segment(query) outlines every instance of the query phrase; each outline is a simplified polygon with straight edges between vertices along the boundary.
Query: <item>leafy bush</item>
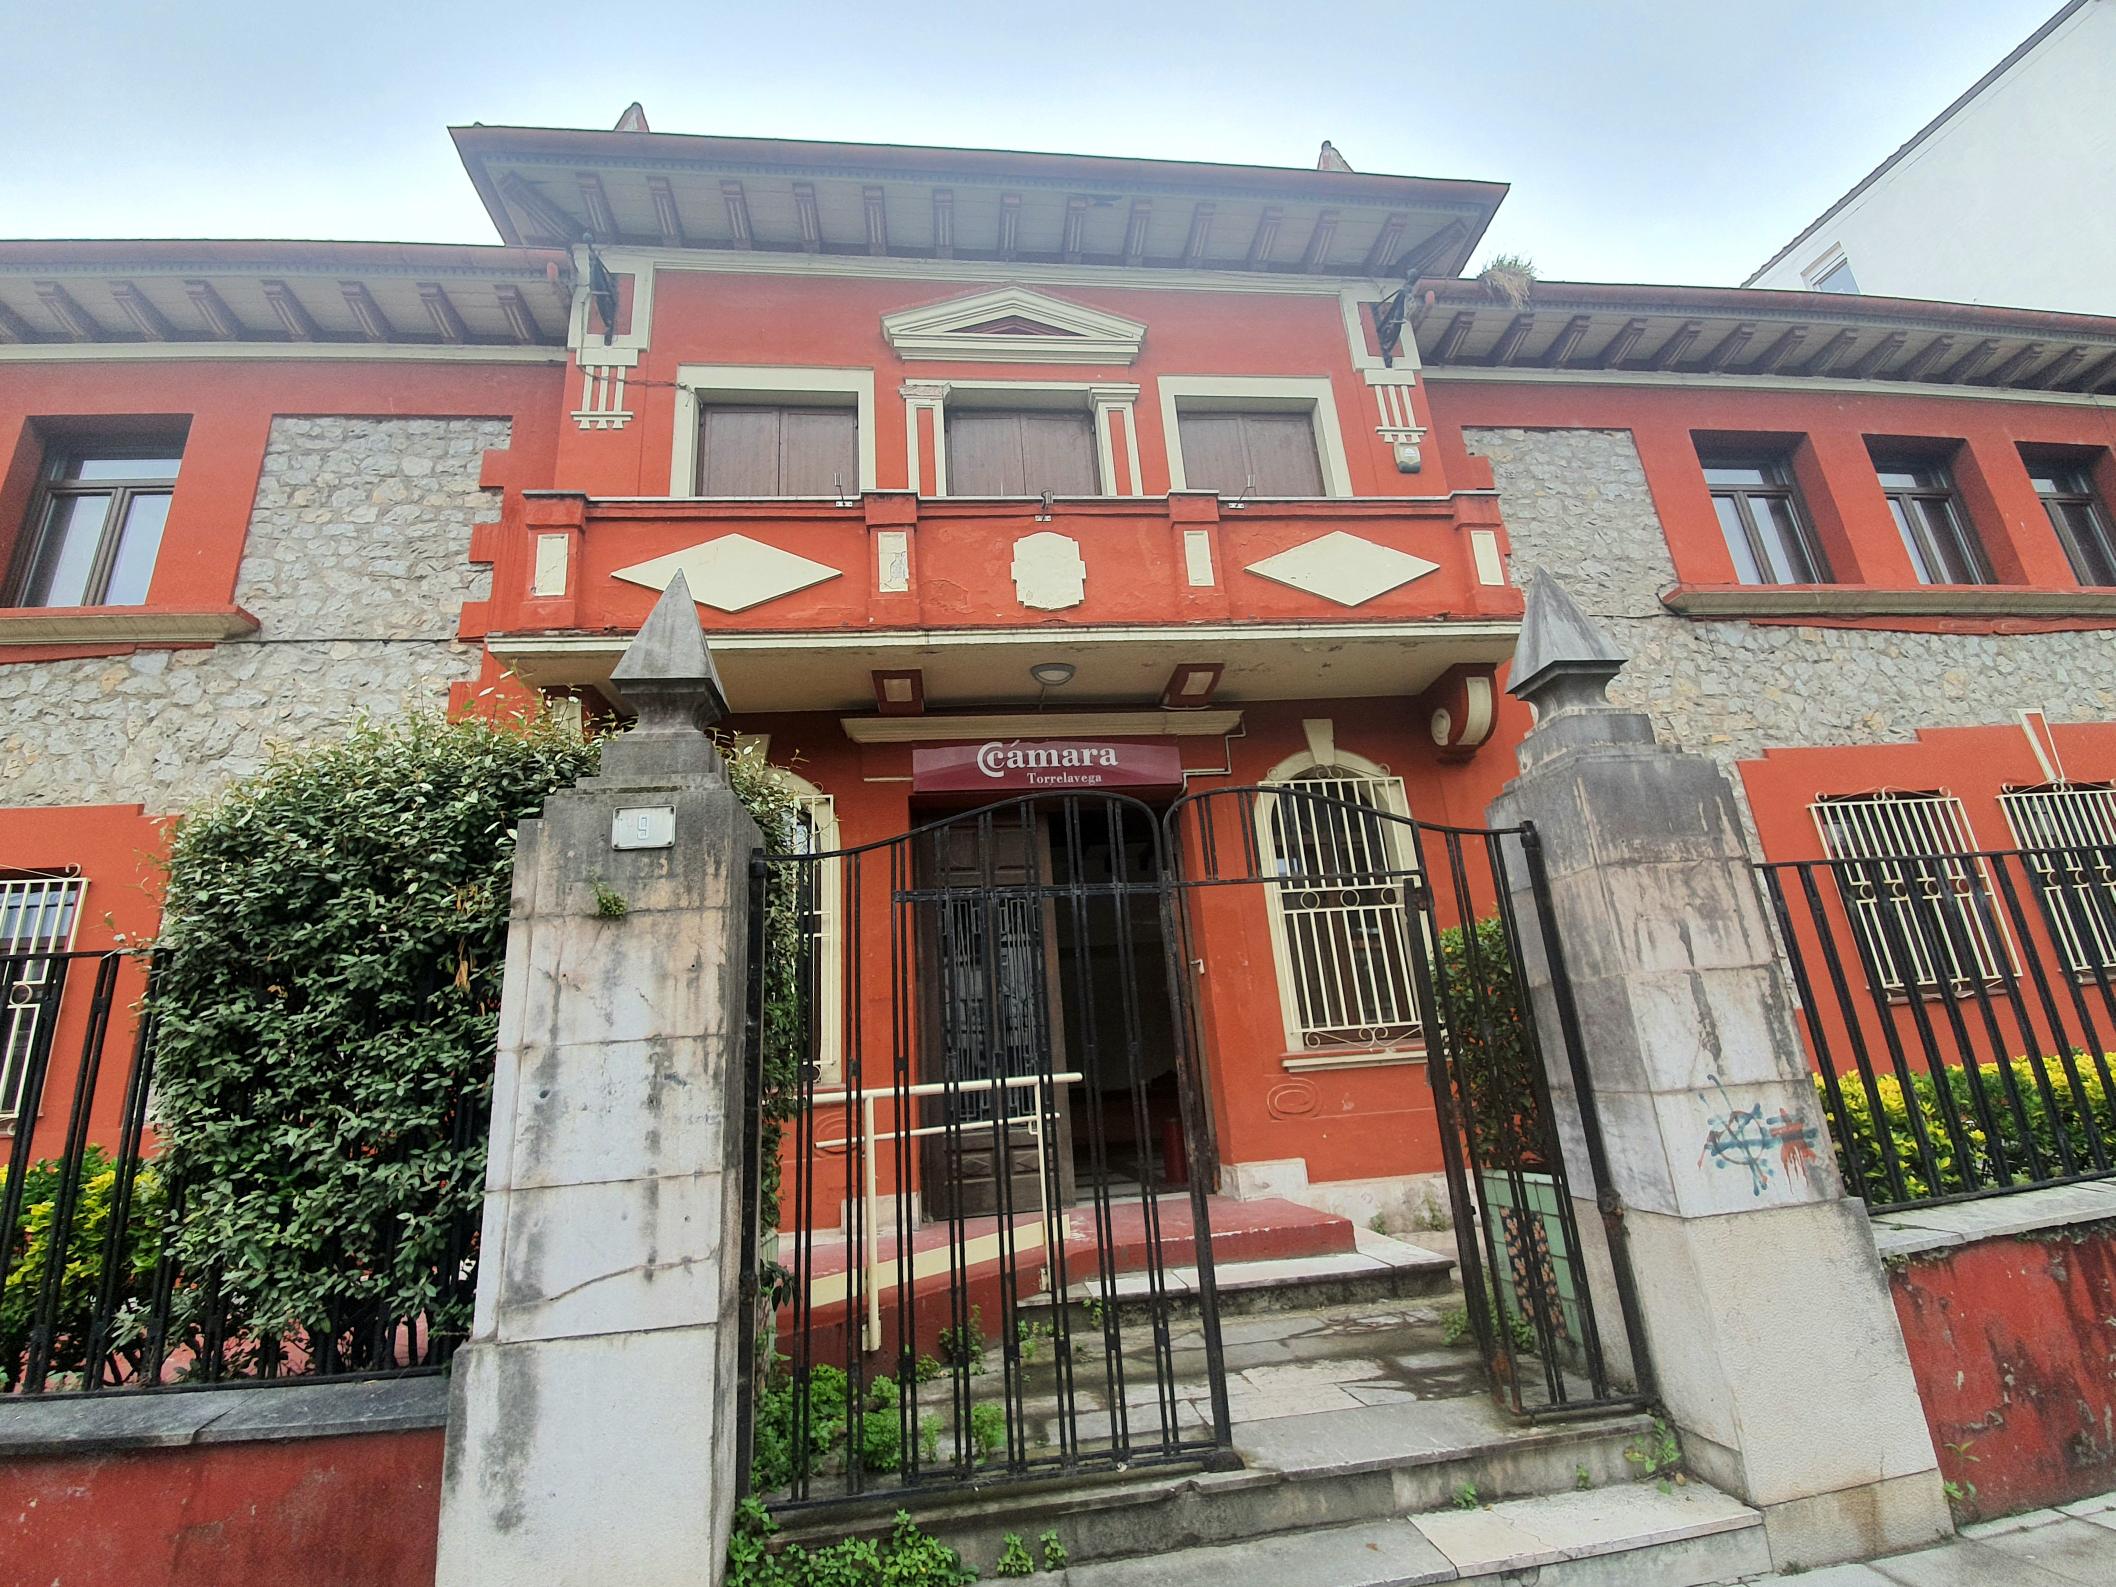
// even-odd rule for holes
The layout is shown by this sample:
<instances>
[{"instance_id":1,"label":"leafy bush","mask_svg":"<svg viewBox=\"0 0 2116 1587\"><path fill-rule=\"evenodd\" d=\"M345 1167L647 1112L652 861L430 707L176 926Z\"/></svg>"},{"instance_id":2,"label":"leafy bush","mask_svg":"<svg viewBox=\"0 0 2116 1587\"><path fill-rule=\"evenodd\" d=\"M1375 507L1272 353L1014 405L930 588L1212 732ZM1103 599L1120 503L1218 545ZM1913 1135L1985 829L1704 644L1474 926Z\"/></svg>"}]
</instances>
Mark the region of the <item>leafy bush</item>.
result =
<instances>
[{"instance_id":1,"label":"leafy bush","mask_svg":"<svg viewBox=\"0 0 2116 1587\"><path fill-rule=\"evenodd\" d=\"M90 1146L81 1162L79 1187L61 1265L53 1335L48 1348L47 1371L56 1378L86 1373L92 1314L101 1291L117 1178L117 1167L103 1149ZM53 1229L60 1183L58 1161L48 1159L33 1163L24 1171L21 1207L6 1250L6 1284L0 1292L0 1388L13 1389L25 1371L31 1321L53 1259ZM152 1166L141 1166L135 1176L115 1291L116 1326L105 1347L136 1347L138 1306L149 1291L160 1255L163 1226L161 1180ZM0 1163L0 1199L4 1199L8 1169Z\"/></svg>"},{"instance_id":2,"label":"leafy bush","mask_svg":"<svg viewBox=\"0 0 2116 1587\"><path fill-rule=\"evenodd\" d=\"M953 1549L924 1533L903 1510L897 1512L891 1536L884 1542L849 1538L813 1553L794 1543L774 1553L769 1539L779 1530L759 1500L747 1499L738 1504L729 1548L726 1587L963 1587L977 1578Z\"/></svg>"},{"instance_id":3,"label":"leafy bush","mask_svg":"<svg viewBox=\"0 0 2116 1587\"><path fill-rule=\"evenodd\" d=\"M1449 927L1438 934L1439 961L1445 978L1445 1006L1455 1011L1455 1026L1448 1033L1475 1157L1479 1168L1538 1167L1544 1160L1544 1125L1537 1103L1535 1065L1540 1062L1528 1022L1533 1016L1523 999L1503 922L1493 915L1466 927Z\"/></svg>"},{"instance_id":4,"label":"leafy bush","mask_svg":"<svg viewBox=\"0 0 2116 1587\"><path fill-rule=\"evenodd\" d=\"M173 1252L192 1283L178 1297L193 1315L210 1305L267 1354L287 1344L345 1366L393 1364L397 1322L421 1317L442 1337L467 1329L472 1295L468 1261L483 1190L487 1122L516 825L554 792L596 769L600 747L548 721L496 726L420 715L386 726L361 725L345 740L287 752L175 829L151 1006L159 1020L154 1114L165 1176L184 1196Z\"/></svg>"},{"instance_id":5,"label":"leafy bush","mask_svg":"<svg viewBox=\"0 0 2116 1587\"><path fill-rule=\"evenodd\" d=\"M2090 1054L2073 1054L2080 1081L2076 1091L2063 1063L2055 1058L2014 1057L2003 1066L1994 1061L1976 1066L1975 1081L1999 1130L1998 1147L2006 1163L2001 1175L1989 1133L1980 1126L1969 1068L1960 1064L1946 1067L1944 1101L1940 1080L1929 1072L1913 1073L1914 1107L1932 1151L1936 1172L1928 1173L1920 1160L1911 1104L1900 1081L1892 1075L1876 1075L1874 1100L1855 1074L1839 1079L1843 1114L1829 1113L1839 1166L1849 1188L1877 1201L1895 1201L1879 1130L1884 1124L1902 1173L1906 1201L2029 1179L2027 1143L2032 1142L2047 1174L2063 1171L2057 1133L2061 1127L2077 1162L2086 1161L2086 1118L2091 1114L2105 1142L2116 1148L2116 1114ZM1971 1158L1966 1165L1960 1159L1947 1108ZM2018 1095L2027 1130L2014 1115L2008 1083ZM1817 1073L1814 1081L1827 1109L1827 1081ZM2041 1076L2046 1075L2056 1114L2043 1094ZM2104 1060L2116 1066L2116 1053Z\"/></svg>"},{"instance_id":6,"label":"leafy bush","mask_svg":"<svg viewBox=\"0 0 2116 1587\"><path fill-rule=\"evenodd\" d=\"M601 745L548 718L501 724L418 715L386 726L361 725L344 741L287 752L175 830L152 1003L159 1020L155 1114L166 1181L184 1200L173 1251L190 1282L178 1292L179 1322L213 1312L262 1356L289 1345L347 1368L397 1364L396 1324L424 1318L430 1341L468 1328L516 827L553 793L598 769ZM791 1006L799 924L789 900L779 900L768 921L766 1212L776 1219L777 1127L790 1110ZM775 851L791 845L790 798L754 753L730 757L729 778Z\"/></svg>"}]
</instances>

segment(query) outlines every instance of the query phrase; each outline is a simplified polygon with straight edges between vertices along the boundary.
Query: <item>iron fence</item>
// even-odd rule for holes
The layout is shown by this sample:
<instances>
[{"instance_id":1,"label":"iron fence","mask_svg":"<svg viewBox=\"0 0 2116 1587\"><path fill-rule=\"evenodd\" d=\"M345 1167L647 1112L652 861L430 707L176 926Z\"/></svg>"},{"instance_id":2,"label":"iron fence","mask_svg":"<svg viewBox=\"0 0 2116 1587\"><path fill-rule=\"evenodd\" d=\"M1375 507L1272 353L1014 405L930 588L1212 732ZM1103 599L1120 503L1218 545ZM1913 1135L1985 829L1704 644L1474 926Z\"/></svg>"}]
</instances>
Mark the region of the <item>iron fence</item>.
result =
<instances>
[{"instance_id":1,"label":"iron fence","mask_svg":"<svg viewBox=\"0 0 2116 1587\"><path fill-rule=\"evenodd\" d=\"M2116 851L2100 847L1940 850L1760 865L1846 1187L1878 1210L1997 1194L2109 1175L2116 1160L2116 1090L2109 1074L2116 1042Z\"/></svg>"},{"instance_id":2,"label":"iron fence","mask_svg":"<svg viewBox=\"0 0 2116 1587\"><path fill-rule=\"evenodd\" d=\"M0 1393L101 1392L264 1381L293 1376L376 1376L441 1369L462 1341L462 1328L433 1326L435 1316L468 1318L475 1287L475 1219L457 1219L417 1307L396 1308L353 1300L323 1308L325 1316L259 1325L257 1300L231 1284L187 1215L202 1189L168 1166L152 1121L157 1047L148 991L156 970L146 951L81 951L0 954L0 1089L11 1105L0 1125ZM484 1137L490 1101L480 1088L453 1099L451 1127L460 1141ZM343 1290L359 1293L364 1274L348 1271ZM294 1120L256 1120L259 1130L292 1125Z\"/></svg>"},{"instance_id":3,"label":"iron fence","mask_svg":"<svg viewBox=\"0 0 2116 1587\"><path fill-rule=\"evenodd\" d=\"M1465 1305L1459 1325L1480 1346L1494 1398L1518 1415L1553 1418L1645 1404L1651 1391L1618 1207L1607 1187L1607 1165L1537 836L1531 827L1459 828L1410 818L1391 780L1328 769L1289 783L1188 794L1166 817L1187 960L1197 961L1243 919L1263 924L1281 988L1284 1047L1295 1063L1346 1047L1424 1067L1448 1192ZM1406 1160L1422 1132L1415 1124L1403 1144ZM1597 1207L1600 1216L1583 1227L1580 1208Z\"/></svg>"}]
</instances>

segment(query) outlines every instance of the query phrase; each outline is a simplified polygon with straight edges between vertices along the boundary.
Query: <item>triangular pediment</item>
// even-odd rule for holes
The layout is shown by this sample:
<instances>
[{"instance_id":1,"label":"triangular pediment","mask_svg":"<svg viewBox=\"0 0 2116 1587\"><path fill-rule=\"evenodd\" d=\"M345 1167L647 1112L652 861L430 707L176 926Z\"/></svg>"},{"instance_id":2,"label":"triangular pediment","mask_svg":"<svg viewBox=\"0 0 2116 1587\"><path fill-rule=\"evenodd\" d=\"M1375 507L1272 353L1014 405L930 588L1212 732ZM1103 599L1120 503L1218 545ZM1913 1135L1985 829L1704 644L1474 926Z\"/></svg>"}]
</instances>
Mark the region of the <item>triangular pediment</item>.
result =
<instances>
[{"instance_id":1,"label":"triangular pediment","mask_svg":"<svg viewBox=\"0 0 2116 1587\"><path fill-rule=\"evenodd\" d=\"M883 316L882 331L902 358L927 360L1129 364L1137 358L1145 333L1144 325L1020 286L1010 286Z\"/></svg>"}]
</instances>

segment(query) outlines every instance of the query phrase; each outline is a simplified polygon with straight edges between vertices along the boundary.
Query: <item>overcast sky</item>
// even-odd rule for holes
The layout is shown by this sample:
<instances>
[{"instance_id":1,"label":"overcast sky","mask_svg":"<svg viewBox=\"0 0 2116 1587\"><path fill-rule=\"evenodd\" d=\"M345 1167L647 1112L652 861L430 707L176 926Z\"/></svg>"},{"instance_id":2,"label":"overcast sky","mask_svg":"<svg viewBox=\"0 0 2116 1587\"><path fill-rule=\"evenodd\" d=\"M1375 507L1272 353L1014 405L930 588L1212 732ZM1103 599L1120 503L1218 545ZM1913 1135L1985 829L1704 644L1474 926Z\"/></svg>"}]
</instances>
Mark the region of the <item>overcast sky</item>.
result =
<instances>
[{"instance_id":1,"label":"overcast sky","mask_svg":"<svg viewBox=\"0 0 2116 1587\"><path fill-rule=\"evenodd\" d=\"M656 130L971 145L1310 166L1326 137L1360 170L1503 180L1514 187L1482 249L1527 252L1546 278L1736 283L2056 10L2059 0L1344 0L1131 0L1124 4L898 4L496 0L363 3L0 0L0 236L233 236L496 241L444 132L452 122L605 127L636 97Z\"/></svg>"}]
</instances>

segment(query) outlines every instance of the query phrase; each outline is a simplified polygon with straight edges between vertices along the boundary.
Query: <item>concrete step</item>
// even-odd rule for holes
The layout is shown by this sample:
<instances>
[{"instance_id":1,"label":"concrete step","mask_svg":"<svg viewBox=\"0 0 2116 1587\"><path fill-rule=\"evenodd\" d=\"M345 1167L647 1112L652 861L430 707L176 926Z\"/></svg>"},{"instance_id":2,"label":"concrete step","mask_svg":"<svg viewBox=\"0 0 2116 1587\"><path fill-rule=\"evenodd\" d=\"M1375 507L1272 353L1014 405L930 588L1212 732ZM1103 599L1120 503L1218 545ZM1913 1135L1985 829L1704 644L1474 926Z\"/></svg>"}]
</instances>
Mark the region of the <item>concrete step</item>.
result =
<instances>
[{"instance_id":1,"label":"concrete step","mask_svg":"<svg viewBox=\"0 0 2116 1587\"><path fill-rule=\"evenodd\" d=\"M899 1506L974 1563L996 1561L1007 1532L1031 1538L1054 1528L1077 1566L1393 1519L1444 1508L1469 1483L1483 1501L1569 1492L1583 1483L1595 1491L1630 1488L1626 1448L1644 1445L1651 1423L1643 1414L1616 1414L1537 1425L1516 1420L1477 1396L1370 1405L1236 1422L1234 1434L1241 1470L1136 1469L1087 1479L966 1490L902 1492L843 1501L785 1516L787 1538L814 1547L847 1535L880 1535ZM1265 1582L1267 1574L1232 1579Z\"/></svg>"},{"instance_id":2,"label":"concrete step","mask_svg":"<svg viewBox=\"0 0 2116 1587\"><path fill-rule=\"evenodd\" d=\"M1454 1258L1370 1230L1354 1229L1355 1249L1264 1260L1216 1260L1214 1274L1220 1314L1230 1316L1449 1295L1454 1289ZM1095 1303L1113 1306L1125 1325L1150 1317L1156 1285L1148 1273L1120 1273L1106 1298L1093 1280L1072 1283L1066 1298L1075 1332L1082 1330ZM1158 1284L1174 1321L1191 1321L1198 1315L1198 1270L1192 1265L1165 1269ZM1022 1303L1022 1314L1032 1320L1056 1306L1058 1297L1044 1294Z\"/></svg>"},{"instance_id":3,"label":"concrete step","mask_svg":"<svg viewBox=\"0 0 2116 1587\"><path fill-rule=\"evenodd\" d=\"M1419 1587L1432 1583L1534 1584L1538 1587L1692 1587L1736 1581L1771 1568L1758 1513L1707 1486L1693 1482L1668 1492L1643 1484L1549 1494L1480 1507L1313 1529L1135 1558L1071 1565L1063 1575L1064 1587L1227 1587L1239 1583L1269 1583L1273 1587Z\"/></svg>"}]
</instances>

